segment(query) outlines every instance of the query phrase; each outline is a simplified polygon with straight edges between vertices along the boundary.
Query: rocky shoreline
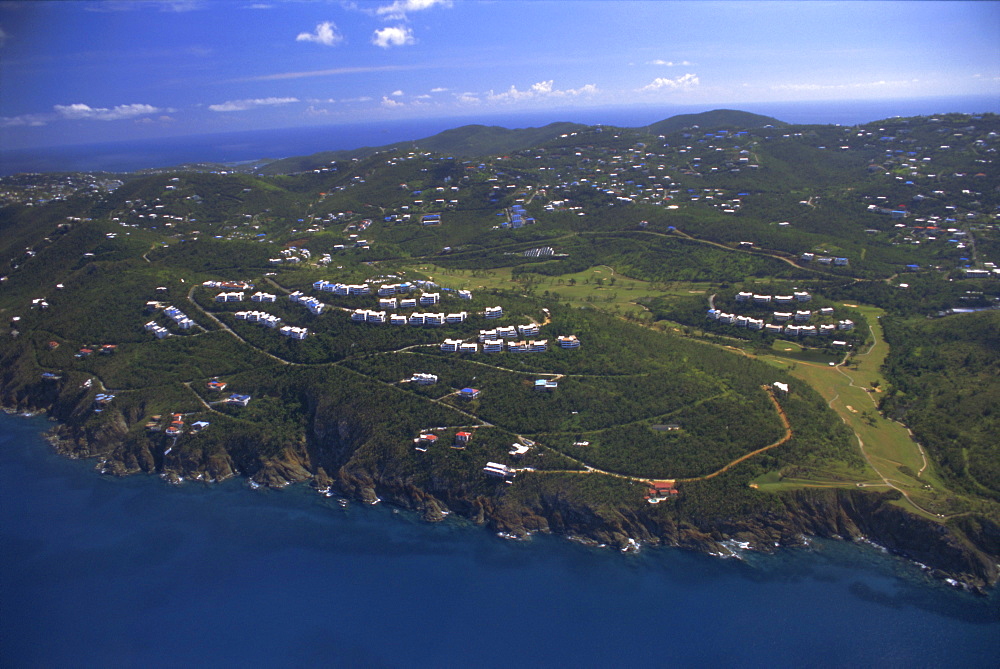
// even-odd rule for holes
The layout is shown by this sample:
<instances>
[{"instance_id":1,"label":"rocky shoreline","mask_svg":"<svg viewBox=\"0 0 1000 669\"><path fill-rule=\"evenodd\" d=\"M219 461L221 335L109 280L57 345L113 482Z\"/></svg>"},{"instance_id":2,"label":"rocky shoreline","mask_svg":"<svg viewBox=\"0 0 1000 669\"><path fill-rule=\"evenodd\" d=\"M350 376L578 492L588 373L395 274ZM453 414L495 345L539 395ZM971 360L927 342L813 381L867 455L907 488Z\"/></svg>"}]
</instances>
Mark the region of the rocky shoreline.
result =
<instances>
[{"instance_id":1,"label":"rocky shoreline","mask_svg":"<svg viewBox=\"0 0 1000 669\"><path fill-rule=\"evenodd\" d=\"M120 413L95 432L61 421L46 436L56 451L70 458L95 458L98 472L118 476L137 474L157 475L174 484L186 481L217 482L241 475L254 487L282 488L290 484L308 482L321 494L334 494L368 503L381 501L416 512L428 522L440 522L453 513L508 538L525 538L536 533L556 534L593 546L608 546L628 553L642 545L678 547L720 556L735 555L735 548L771 553L782 547L804 545L810 537L872 542L929 570L933 576L976 592L984 592L1000 581L1000 527L987 521L950 525L919 517L892 503L892 495L860 490L821 490L780 493L781 510L697 524L677 521L643 506L573 504L554 496L540 496L535 504L514 504L508 500L446 488L425 490L382 469L381 474L351 461L349 453L328 452L319 458L305 440L285 446L276 456L236 462L230 453L200 453L187 450L157 454L150 441L129 438L129 424ZM315 431L335 430L338 435L310 435L310 442L323 441L345 448L344 434L351 431L350 425L313 425ZM38 407L8 407L13 412L38 411Z\"/></svg>"}]
</instances>

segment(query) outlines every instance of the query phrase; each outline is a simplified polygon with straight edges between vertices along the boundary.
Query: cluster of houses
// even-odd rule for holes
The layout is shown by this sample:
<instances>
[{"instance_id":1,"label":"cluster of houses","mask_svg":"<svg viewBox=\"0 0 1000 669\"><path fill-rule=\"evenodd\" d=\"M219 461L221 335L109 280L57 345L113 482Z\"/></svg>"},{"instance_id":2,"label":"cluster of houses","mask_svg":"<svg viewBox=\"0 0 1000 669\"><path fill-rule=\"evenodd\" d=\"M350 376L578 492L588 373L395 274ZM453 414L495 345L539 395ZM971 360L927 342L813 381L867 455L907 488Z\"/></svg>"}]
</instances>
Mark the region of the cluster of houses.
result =
<instances>
[{"instance_id":1,"label":"cluster of houses","mask_svg":"<svg viewBox=\"0 0 1000 669\"><path fill-rule=\"evenodd\" d=\"M500 353L504 351L515 353L545 352L549 350L548 339L534 340L505 340L499 337L491 338L496 331L489 331L489 335L480 334L480 342L464 342L458 339L445 339L440 346L440 350L444 352L479 353L481 344L483 353ZM574 335L557 336L557 342L560 348L569 349L575 349L580 347L580 340Z\"/></svg>"},{"instance_id":2,"label":"cluster of houses","mask_svg":"<svg viewBox=\"0 0 1000 669\"><path fill-rule=\"evenodd\" d=\"M398 314L389 314L385 311L358 309L351 313L350 317L353 322L377 324L424 326L440 326L446 324L458 324L464 322L469 315L465 311L447 314L441 312L413 312L409 316Z\"/></svg>"},{"instance_id":3,"label":"cluster of houses","mask_svg":"<svg viewBox=\"0 0 1000 669\"><path fill-rule=\"evenodd\" d=\"M209 280L202 283L204 287L227 290L248 291L253 289L253 284L243 281L217 281Z\"/></svg>"},{"instance_id":4,"label":"cluster of houses","mask_svg":"<svg viewBox=\"0 0 1000 669\"><path fill-rule=\"evenodd\" d=\"M849 265L849 260L845 257L838 257L816 256L816 254L809 252L801 253L800 261L805 262L814 262L820 265L826 266L845 267Z\"/></svg>"},{"instance_id":5,"label":"cluster of houses","mask_svg":"<svg viewBox=\"0 0 1000 669\"><path fill-rule=\"evenodd\" d=\"M527 216L524 206L520 204L515 204L507 211L508 215L500 225L501 228L508 229L521 229L524 225L535 223L535 219Z\"/></svg>"},{"instance_id":6,"label":"cluster of houses","mask_svg":"<svg viewBox=\"0 0 1000 669\"><path fill-rule=\"evenodd\" d=\"M197 324L180 310L172 306L168 306L163 309L164 315L171 319L177 327L183 330L191 329ZM161 339L171 334L168 329L159 325L155 320L147 322L144 326L144 330L148 332L152 332L156 338ZM155 307L160 304L153 302L147 304L147 308L151 305Z\"/></svg>"},{"instance_id":7,"label":"cluster of houses","mask_svg":"<svg viewBox=\"0 0 1000 669\"><path fill-rule=\"evenodd\" d=\"M721 324L727 324L756 331L763 331L769 334L783 334L793 336L830 336L839 331L849 331L854 329L854 322L848 319L839 320L836 324L804 325L789 324L779 325L793 319L796 323L806 322L811 318L813 311L796 311L794 315L790 312L773 312L773 318L778 323L765 323L763 319L756 319L751 317L729 313L716 309L708 309L708 315L709 319ZM835 345L843 345L843 342L834 342Z\"/></svg>"},{"instance_id":8,"label":"cluster of houses","mask_svg":"<svg viewBox=\"0 0 1000 669\"><path fill-rule=\"evenodd\" d=\"M414 439L415 449L420 452L426 452L429 447L439 442L440 440L438 435L428 432L422 432ZM473 436L473 432L463 431L459 431L454 434L454 439L452 443L452 448L459 450L463 450L471 441Z\"/></svg>"},{"instance_id":9,"label":"cluster of houses","mask_svg":"<svg viewBox=\"0 0 1000 669\"><path fill-rule=\"evenodd\" d=\"M277 328L282 322L281 318L265 312L259 311L237 311L234 315L237 319L252 323L256 323L262 326L270 328Z\"/></svg>"},{"instance_id":10,"label":"cluster of houses","mask_svg":"<svg viewBox=\"0 0 1000 669\"><path fill-rule=\"evenodd\" d=\"M317 315L321 314L327 306L315 298L306 295L299 291L289 294L289 299L294 303L307 307L312 314Z\"/></svg>"}]
</instances>

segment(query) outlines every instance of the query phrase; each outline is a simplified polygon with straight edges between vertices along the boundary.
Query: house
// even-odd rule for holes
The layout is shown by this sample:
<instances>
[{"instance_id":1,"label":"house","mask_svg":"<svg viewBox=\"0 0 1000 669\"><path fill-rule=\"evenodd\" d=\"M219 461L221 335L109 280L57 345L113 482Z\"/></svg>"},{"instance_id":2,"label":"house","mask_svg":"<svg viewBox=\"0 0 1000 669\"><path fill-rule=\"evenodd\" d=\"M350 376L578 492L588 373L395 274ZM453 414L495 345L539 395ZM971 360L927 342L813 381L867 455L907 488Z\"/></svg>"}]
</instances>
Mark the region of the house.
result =
<instances>
[{"instance_id":1,"label":"house","mask_svg":"<svg viewBox=\"0 0 1000 669\"><path fill-rule=\"evenodd\" d=\"M483 353L494 353L503 351L504 342L500 339L486 339L483 343Z\"/></svg>"},{"instance_id":2,"label":"house","mask_svg":"<svg viewBox=\"0 0 1000 669\"><path fill-rule=\"evenodd\" d=\"M469 387L459 390L459 394L462 398L471 399L475 399L479 397L481 393L480 390Z\"/></svg>"},{"instance_id":3,"label":"house","mask_svg":"<svg viewBox=\"0 0 1000 669\"><path fill-rule=\"evenodd\" d=\"M527 352L528 348L528 341L508 341L507 348L508 352L517 353Z\"/></svg>"},{"instance_id":4,"label":"house","mask_svg":"<svg viewBox=\"0 0 1000 669\"><path fill-rule=\"evenodd\" d=\"M440 346L440 350L444 352L457 352L462 344L463 342L458 339L445 339L443 343Z\"/></svg>"},{"instance_id":5,"label":"house","mask_svg":"<svg viewBox=\"0 0 1000 669\"><path fill-rule=\"evenodd\" d=\"M251 296L251 301L256 302L266 302L271 303L276 302L276 295L267 293L260 292L258 291Z\"/></svg>"},{"instance_id":6,"label":"house","mask_svg":"<svg viewBox=\"0 0 1000 669\"><path fill-rule=\"evenodd\" d=\"M818 330L817 334L821 336L829 336L833 334L836 330L836 326L833 324L823 324L818 326Z\"/></svg>"},{"instance_id":7,"label":"house","mask_svg":"<svg viewBox=\"0 0 1000 669\"><path fill-rule=\"evenodd\" d=\"M494 319L499 318L503 316L503 310L501 306L497 306L493 307L487 307L484 314L485 318L490 319Z\"/></svg>"},{"instance_id":8,"label":"house","mask_svg":"<svg viewBox=\"0 0 1000 669\"><path fill-rule=\"evenodd\" d=\"M513 326L503 326L497 328L495 332L497 337L502 338L508 338L512 339L518 336L517 328Z\"/></svg>"},{"instance_id":9,"label":"house","mask_svg":"<svg viewBox=\"0 0 1000 669\"><path fill-rule=\"evenodd\" d=\"M764 331L769 334L781 334L783 330L782 325L770 324L764 324Z\"/></svg>"},{"instance_id":10,"label":"house","mask_svg":"<svg viewBox=\"0 0 1000 669\"><path fill-rule=\"evenodd\" d=\"M811 311L807 310L796 310L794 317L795 322L808 322L811 318Z\"/></svg>"},{"instance_id":11,"label":"house","mask_svg":"<svg viewBox=\"0 0 1000 669\"><path fill-rule=\"evenodd\" d=\"M459 352L464 354L473 353L477 353L479 349L479 344L474 342L469 343L462 343L459 347Z\"/></svg>"},{"instance_id":12,"label":"house","mask_svg":"<svg viewBox=\"0 0 1000 669\"><path fill-rule=\"evenodd\" d=\"M528 342L528 352L543 352L547 351L548 345L546 340L533 340Z\"/></svg>"},{"instance_id":13,"label":"house","mask_svg":"<svg viewBox=\"0 0 1000 669\"><path fill-rule=\"evenodd\" d=\"M807 253L802 253L800 257L800 261L805 262L810 262L815 259L815 254L806 252Z\"/></svg>"},{"instance_id":14,"label":"house","mask_svg":"<svg viewBox=\"0 0 1000 669\"><path fill-rule=\"evenodd\" d=\"M424 325L425 319L425 315L421 312L414 312L409 316L408 323L410 325Z\"/></svg>"},{"instance_id":15,"label":"house","mask_svg":"<svg viewBox=\"0 0 1000 669\"><path fill-rule=\"evenodd\" d=\"M793 294L798 302L807 302L811 300L811 294L802 290L801 292L794 292Z\"/></svg>"},{"instance_id":16,"label":"house","mask_svg":"<svg viewBox=\"0 0 1000 669\"><path fill-rule=\"evenodd\" d=\"M459 290L457 292L459 299L472 300L472 293L467 290Z\"/></svg>"},{"instance_id":17,"label":"house","mask_svg":"<svg viewBox=\"0 0 1000 669\"><path fill-rule=\"evenodd\" d=\"M101 346L100 353L104 355L108 355L113 354L117 351L117 345L113 344L105 344Z\"/></svg>"},{"instance_id":18,"label":"house","mask_svg":"<svg viewBox=\"0 0 1000 669\"><path fill-rule=\"evenodd\" d=\"M438 382L438 376L430 373L414 373L411 377L410 381L415 383L418 385L432 385Z\"/></svg>"},{"instance_id":19,"label":"house","mask_svg":"<svg viewBox=\"0 0 1000 669\"><path fill-rule=\"evenodd\" d=\"M440 299L440 293L422 293L419 299L419 304L422 306L428 306L433 305L439 303Z\"/></svg>"},{"instance_id":20,"label":"house","mask_svg":"<svg viewBox=\"0 0 1000 669\"><path fill-rule=\"evenodd\" d=\"M753 302L756 304L769 304L773 298L769 295L763 295L753 294Z\"/></svg>"},{"instance_id":21,"label":"house","mask_svg":"<svg viewBox=\"0 0 1000 669\"><path fill-rule=\"evenodd\" d=\"M848 266L849 262L848 258L844 257L835 257L833 260L833 265L836 266L843 267Z\"/></svg>"},{"instance_id":22,"label":"house","mask_svg":"<svg viewBox=\"0 0 1000 669\"><path fill-rule=\"evenodd\" d=\"M540 325L533 323L529 323L531 324L517 326L517 330L521 336L534 336L540 333Z\"/></svg>"},{"instance_id":23,"label":"house","mask_svg":"<svg viewBox=\"0 0 1000 669\"><path fill-rule=\"evenodd\" d=\"M776 381L771 384L775 389L782 392L786 394L789 392L789 387L787 384L780 382Z\"/></svg>"},{"instance_id":24,"label":"house","mask_svg":"<svg viewBox=\"0 0 1000 669\"><path fill-rule=\"evenodd\" d=\"M376 324L384 324L386 319L386 311L380 311L368 310L366 317L366 322Z\"/></svg>"},{"instance_id":25,"label":"house","mask_svg":"<svg viewBox=\"0 0 1000 669\"><path fill-rule=\"evenodd\" d=\"M832 347L842 348L846 348L847 344L847 342L842 340L835 340L831 342Z\"/></svg>"},{"instance_id":26,"label":"house","mask_svg":"<svg viewBox=\"0 0 1000 669\"><path fill-rule=\"evenodd\" d=\"M493 462L488 462L483 470L487 475L505 479L513 478L516 474L516 472L510 469L507 465Z\"/></svg>"},{"instance_id":27,"label":"house","mask_svg":"<svg viewBox=\"0 0 1000 669\"><path fill-rule=\"evenodd\" d=\"M739 292L735 297L735 301L738 303L743 303L747 302L752 299L753 295L751 292Z\"/></svg>"},{"instance_id":28,"label":"house","mask_svg":"<svg viewBox=\"0 0 1000 669\"><path fill-rule=\"evenodd\" d=\"M774 299L775 303L783 305L787 304L791 304L794 300L793 295L781 296L775 294Z\"/></svg>"},{"instance_id":29,"label":"house","mask_svg":"<svg viewBox=\"0 0 1000 669\"><path fill-rule=\"evenodd\" d=\"M417 304L417 300L414 298L410 299L402 299L400 302L400 308L403 309L412 308L416 308Z\"/></svg>"},{"instance_id":30,"label":"house","mask_svg":"<svg viewBox=\"0 0 1000 669\"><path fill-rule=\"evenodd\" d=\"M819 310L819 313L824 316L830 316L834 314L834 308L832 307L824 307Z\"/></svg>"},{"instance_id":31,"label":"house","mask_svg":"<svg viewBox=\"0 0 1000 669\"><path fill-rule=\"evenodd\" d=\"M843 319L845 320L838 321L838 330L846 331L854 329L854 322L848 319Z\"/></svg>"},{"instance_id":32,"label":"house","mask_svg":"<svg viewBox=\"0 0 1000 669\"><path fill-rule=\"evenodd\" d=\"M228 404L232 404L243 407L246 407L251 399L251 396L247 394L239 394L233 393L223 401Z\"/></svg>"},{"instance_id":33,"label":"house","mask_svg":"<svg viewBox=\"0 0 1000 669\"><path fill-rule=\"evenodd\" d=\"M465 448L468 444L473 436L471 432L461 431L455 434L454 442L452 448Z\"/></svg>"},{"instance_id":34,"label":"house","mask_svg":"<svg viewBox=\"0 0 1000 669\"><path fill-rule=\"evenodd\" d=\"M415 445L415 449L421 452L426 452L427 448L437 442L438 436L433 434L421 433L414 441Z\"/></svg>"},{"instance_id":35,"label":"house","mask_svg":"<svg viewBox=\"0 0 1000 669\"><path fill-rule=\"evenodd\" d=\"M445 322L452 324L453 323L460 323L465 321L468 315L467 312L462 311L462 312L448 314L445 318Z\"/></svg>"},{"instance_id":36,"label":"house","mask_svg":"<svg viewBox=\"0 0 1000 669\"><path fill-rule=\"evenodd\" d=\"M219 392L223 391L227 387L227 383L218 379L219 378L214 378L208 382L207 382L206 386L208 390Z\"/></svg>"},{"instance_id":37,"label":"house","mask_svg":"<svg viewBox=\"0 0 1000 669\"><path fill-rule=\"evenodd\" d=\"M537 379L534 383L534 390L546 391L555 390L558 386L558 382L553 380L541 379Z\"/></svg>"},{"instance_id":38,"label":"house","mask_svg":"<svg viewBox=\"0 0 1000 669\"><path fill-rule=\"evenodd\" d=\"M390 321L389 321L391 325L406 325L408 321L407 317L402 315L394 315L396 314L390 316Z\"/></svg>"},{"instance_id":39,"label":"house","mask_svg":"<svg viewBox=\"0 0 1000 669\"><path fill-rule=\"evenodd\" d=\"M561 348L568 349L579 348L581 344L576 335L567 335L563 336L557 336L557 340Z\"/></svg>"},{"instance_id":40,"label":"house","mask_svg":"<svg viewBox=\"0 0 1000 669\"><path fill-rule=\"evenodd\" d=\"M379 308L386 310L393 310L397 309L397 299L393 297L394 298L385 298L379 299Z\"/></svg>"},{"instance_id":41,"label":"house","mask_svg":"<svg viewBox=\"0 0 1000 669\"><path fill-rule=\"evenodd\" d=\"M440 326L444 324L445 318L445 313L436 313L428 312L424 314L424 325L431 326Z\"/></svg>"},{"instance_id":42,"label":"house","mask_svg":"<svg viewBox=\"0 0 1000 669\"><path fill-rule=\"evenodd\" d=\"M354 322L365 322L367 319L368 310L362 309L356 309L352 314L350 319Z\"/></svg>"}]
</instances>

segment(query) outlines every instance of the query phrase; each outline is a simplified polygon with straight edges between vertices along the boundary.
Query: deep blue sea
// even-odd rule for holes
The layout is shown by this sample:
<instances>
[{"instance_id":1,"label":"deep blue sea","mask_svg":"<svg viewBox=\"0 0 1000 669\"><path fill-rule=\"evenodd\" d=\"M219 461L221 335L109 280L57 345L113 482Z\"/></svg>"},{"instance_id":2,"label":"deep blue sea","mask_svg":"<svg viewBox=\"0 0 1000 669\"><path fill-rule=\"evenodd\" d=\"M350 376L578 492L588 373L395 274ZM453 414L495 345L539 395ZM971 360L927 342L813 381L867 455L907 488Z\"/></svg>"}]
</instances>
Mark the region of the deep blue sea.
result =
<instances>
[{"instance_id":1,"label":"deep blue sea","mask_svg":"<svg viewBox=\"0 0 1000 669\"><path fill-rule=\"evenodd\" d=\"M50 422L0 414L0 667L702 667L995 667L1000 656L1000 596L974 597L925 578L918 568L868 546L816 541L811 548L725 560L673 549L645 549L636 556L584 547L552 536L511 543L466 523L427 524L383 505L337 504L303 488L254 492L240 482L171 486L154 477L105 478L94 472L93 463L57 457L40 435Z\"/></svg>"},{"instance_id":2,"label":"deep blue sea","mask_svg":"<svg viewBox=\"0 0 1000 669\"><path fill-rule=\"evenodd\" d=\"M23 172L80 171L130 171L199 162L233 163L268 158L275 159L332 150L344 150L424 138L448 129L468 124L498 125L510 128L536 127L559 121L632 127L644 126L675 115L702 112L716 107L700 106L654 106L577 109L485 116L386 121L356 124L249 131L119 142L25 149L11 149L0 146L0 176ZM771 116L790 123L823 124L857 124L898 116L929 115L950 112L977 113L1000 112L1000 98L993 96L966 96L962 97L883 100L735 104L724 106Z\"/></svg>"}]
</instances>

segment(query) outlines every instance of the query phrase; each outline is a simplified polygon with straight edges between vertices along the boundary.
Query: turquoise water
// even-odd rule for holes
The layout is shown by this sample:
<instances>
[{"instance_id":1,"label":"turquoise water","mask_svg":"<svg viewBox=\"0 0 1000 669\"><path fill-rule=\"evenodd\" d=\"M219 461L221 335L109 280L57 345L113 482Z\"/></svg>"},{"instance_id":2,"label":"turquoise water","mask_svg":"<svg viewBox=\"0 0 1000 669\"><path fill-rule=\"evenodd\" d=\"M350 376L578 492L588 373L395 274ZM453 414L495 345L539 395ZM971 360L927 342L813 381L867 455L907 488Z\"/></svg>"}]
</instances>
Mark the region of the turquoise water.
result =
<instances>
[{"instance_id":1,"label":"turquoise water","mask_svg":"<svg viewBox=\"0 0 1000 669\"><path fill-rule=\"evenodd\" d=\"M866 546L816 541L811 548L728 561L672 549L647 550L626 556L549 537L511 543L461 521L432 525L382 505L338 505L303 488L253 492L240 483L171 486L154 477L106 478L94 473L91 463L57 457L39 435L47 420L0 416L0 667L305 667L715 666L995 666L1000 652L1000 597L974 597L925 578L918 568Z\"/></svg>"}]
</instances>

